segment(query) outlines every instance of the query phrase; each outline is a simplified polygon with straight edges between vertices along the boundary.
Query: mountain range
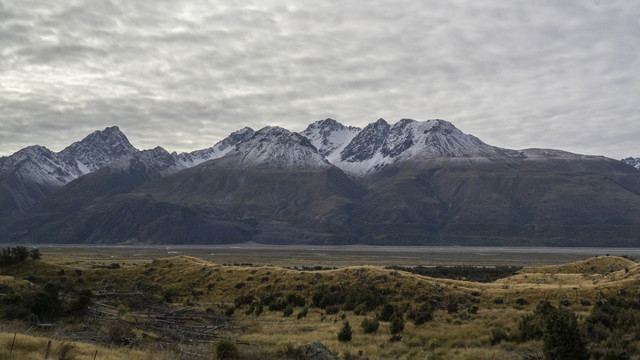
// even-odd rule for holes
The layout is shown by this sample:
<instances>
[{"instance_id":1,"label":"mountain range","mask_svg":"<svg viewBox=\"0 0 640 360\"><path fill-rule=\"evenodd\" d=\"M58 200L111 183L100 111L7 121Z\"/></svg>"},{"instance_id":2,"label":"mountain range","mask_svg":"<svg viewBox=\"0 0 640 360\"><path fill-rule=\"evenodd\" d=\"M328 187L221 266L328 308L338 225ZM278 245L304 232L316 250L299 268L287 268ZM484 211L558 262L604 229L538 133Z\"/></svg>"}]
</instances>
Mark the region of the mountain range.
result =
<instances>
[{"instance_id":1,"label":"mountain range","mask_svg":"<svg viewBox=\"0 0 640 360\"><path fill-rule=\"evenodd\" d=\"M278 127L266 127L257 131L245 127L209 148L188 153L170 153L163 148L137 151L116 126L95 132L57 153L40 146L32 146L0 159L0 240L7 242L28 243L157 244L214 244L252 241L279 244L476 245L577 246L640 246L640 172L637 159L618 160L549 149L512 150L489 145L443 120L417 121L405 118L391 125L381 118L361 129L344 125L330 118L312 123L300 134Z\"/></svg>"}]
</instances>

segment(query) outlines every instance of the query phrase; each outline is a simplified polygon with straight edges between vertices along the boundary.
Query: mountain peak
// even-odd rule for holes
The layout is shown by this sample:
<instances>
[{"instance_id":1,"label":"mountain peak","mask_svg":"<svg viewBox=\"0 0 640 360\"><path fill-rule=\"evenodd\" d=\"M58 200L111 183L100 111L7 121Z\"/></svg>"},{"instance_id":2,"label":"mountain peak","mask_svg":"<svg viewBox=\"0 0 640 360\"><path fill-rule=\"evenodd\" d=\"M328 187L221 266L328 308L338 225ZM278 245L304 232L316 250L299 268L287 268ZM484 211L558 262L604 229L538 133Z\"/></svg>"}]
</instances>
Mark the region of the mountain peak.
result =
<instances>
[{"instance_id":1,"label":"mountain peak","mask_svg":"<svg viewBox=\"0 0 640 360\"><path fill-rule=\"evenodd\" d=\"M438 119L422 121L404 118L390 126L383 118L366 126L345 148L341 153L341 158L335 165L346 171L361 175L367 174L388 164L401 162L411 159L426 159L448 157L487 157L499 155L505 153L500 149L486 144L474 137L463 133L450 122Z\"/></svg>"},{"instance_id":2,"label":"mountain peak","mask_svg":"<svg viewBox=\"0 0 640 360\"><path fill-rule=\"evenodd\" d=\"M231 152L232 155L241 156L241 164L245 166L261 168L274 168L278 169L289 168L325 168L331 166L306 137L277 126L268 126L259 130L248 140L237 145L235 150Z\"/></svg>"},{"instance_id":3,"label":"mountain peak","mask_svg":"<svg viewBox=\"0 0 640 360\"><path fill-rule=\"evenodd\" d=\"M313 146L315 146L319 153L332 163L339 159L340 153L357 134L360 130L360 128L350 126L346 126L331 118L317 121L311 124L300 134L310 140Z\"/></svg>"},{"instance_id":4,"label":"mountain peak","mask_svg":"<svg viewBox=\"0 0 640 360\"><path fill-rule=\"evenodd\" d=\"M77 168L80 174L85 174L96 170L122 157L133 154L138 151L131 144L125 135L120 130L117 126L108 127L101 131L94 131L82 140L74 143L62 150L59 154L62 159L66 162Z\"/></svg>"},{"instance_id":5,"label":"mountain peak","mask_svg":"<svg viewBox=\"0 0 640 360\"><path fill-rule=\"evenodd\" d=\"M251 127L245 127L232 133L224 139L220 141L213 146L209 148L194 151L190 153L180 153L182 154L171 153L178 163L185 167L191 167L212 159L216 159L221 157L232 151L237 144L245 141L251 138L256 133Z\"/></svg>"}]
</instances>

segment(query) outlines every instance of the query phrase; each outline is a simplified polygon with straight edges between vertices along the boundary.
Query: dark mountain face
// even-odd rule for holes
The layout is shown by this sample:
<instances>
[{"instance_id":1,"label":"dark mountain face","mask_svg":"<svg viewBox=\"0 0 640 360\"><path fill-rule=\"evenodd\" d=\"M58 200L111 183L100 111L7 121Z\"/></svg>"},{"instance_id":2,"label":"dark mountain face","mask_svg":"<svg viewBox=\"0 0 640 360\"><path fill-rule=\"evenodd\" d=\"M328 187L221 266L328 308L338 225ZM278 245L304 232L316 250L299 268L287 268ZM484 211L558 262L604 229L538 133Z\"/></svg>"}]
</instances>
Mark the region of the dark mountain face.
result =
<instances>
[{"instance_id":1,"label":"dark mountain face","mask_svg":"<svg viewBox=\"0 0 640 360\"><path fill-rule=\"evenodd\" d=\"M151 181L144 181L138 172L131 172L125 186L105 197L100 197L105 191L97 190L94 199L87 201L87 195L71 201L70 193L87 193L76 189L86 183L103 182L106 188L112 189L124 178L102 170L73 182L65 188L69 193L59 192L50 198L27 219L11 228L11 234L29 242L47 242L49 234L57 234L55 242L68 243L101 242L118 243L131 241L161 243L226 243L252 240L273 243L330 243L334 235L326 229L342 225L347 208L364 193L360 187L337 168L313 169L264 169L238 166L239 158L230 157L210 161L199 166ZM28 233L24 231L36 222L45 222ZM134 191L128 191L130 186L136 187Z\"/></svg>"},{"instance_id":2,"label":"dark mountain face","mask_svg":"<svg viewBox=\"0 0 640 360\"><path fill-rule=\"evenodd\" d=\"M390 168L368 179L370 191L356 208L352 223L361 225L361 230L354 229L355 237L364 238L363 242L384 244L501 245L552 246L637 246L640 242L640 175L617 161L603 158L536 160L520 159L489 161L485 159L441 159L419 162L409 162L397 168Z\"/></svg>"},{"instance_id":3,"label":"dark mountain face","mask_svg":"<svg viewBox=\"0 0 640 360\"><path fill-rule=\"evenodd\" d=\"M367 125L347 146L341 153L341 160L348 162L354 162L367 160L372 158L384 142L389 132L390 126L384 119L380 119L372 124Z\"/></svg>"}]
</instances>

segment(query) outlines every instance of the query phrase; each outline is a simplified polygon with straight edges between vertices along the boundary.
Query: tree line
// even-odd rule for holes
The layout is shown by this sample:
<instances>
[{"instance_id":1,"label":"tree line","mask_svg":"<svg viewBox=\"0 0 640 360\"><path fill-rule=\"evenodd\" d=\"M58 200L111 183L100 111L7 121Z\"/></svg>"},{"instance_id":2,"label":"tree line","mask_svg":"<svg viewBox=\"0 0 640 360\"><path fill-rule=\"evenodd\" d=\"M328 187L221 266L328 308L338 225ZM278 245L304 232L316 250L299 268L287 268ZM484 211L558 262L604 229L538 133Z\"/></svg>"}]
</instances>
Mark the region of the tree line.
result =
<instances>
[{"instance_id":1,"label":"tree line","mask_svg":"<svg viewBox=\"0 0 640 360\"><path fill-rule=\"evenodd\" d=\"M41 258L41 254L38 248L34 248L30 250L23 246L18 246L14 247L9 247L0 249L0 267L18 264L24 262L27 258L31 257L33 260L37 260Z\"/></svg>"}]
</instances>

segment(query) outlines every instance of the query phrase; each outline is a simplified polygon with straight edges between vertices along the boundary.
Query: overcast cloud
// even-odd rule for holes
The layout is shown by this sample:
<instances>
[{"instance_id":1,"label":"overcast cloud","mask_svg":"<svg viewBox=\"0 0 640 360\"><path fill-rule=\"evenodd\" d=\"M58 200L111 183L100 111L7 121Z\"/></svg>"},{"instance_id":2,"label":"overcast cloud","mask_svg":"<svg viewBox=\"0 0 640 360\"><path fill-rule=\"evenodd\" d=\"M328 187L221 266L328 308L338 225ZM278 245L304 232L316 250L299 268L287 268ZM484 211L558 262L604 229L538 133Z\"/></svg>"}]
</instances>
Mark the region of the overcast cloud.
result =
<instances>
[{"instance_id":1,"label":"overcast cloud","mask_svg":"<svg viewBox=\"0 0 640 360\"><path fill-rule=\"evenodd\" d=\"M634 0L454 1L373 0L369 1L272 1L90 0L84 1L0 0L0 155L8 155L28 145L39 144L56 151L98 129L117 124L139 150L159 145L170 151L189 151L208 147L243 126L277 125L299 132L315 120L331 117L347 125L365 126L381 117L392 123L402 118L424 119L441 118L493 145L510 148L546 147L616 158L640 155L640 4Z\"/></svg>"}]
</instances>

